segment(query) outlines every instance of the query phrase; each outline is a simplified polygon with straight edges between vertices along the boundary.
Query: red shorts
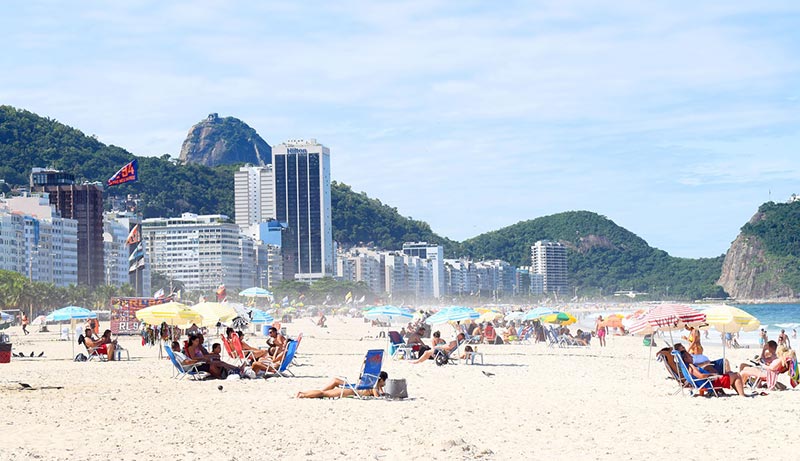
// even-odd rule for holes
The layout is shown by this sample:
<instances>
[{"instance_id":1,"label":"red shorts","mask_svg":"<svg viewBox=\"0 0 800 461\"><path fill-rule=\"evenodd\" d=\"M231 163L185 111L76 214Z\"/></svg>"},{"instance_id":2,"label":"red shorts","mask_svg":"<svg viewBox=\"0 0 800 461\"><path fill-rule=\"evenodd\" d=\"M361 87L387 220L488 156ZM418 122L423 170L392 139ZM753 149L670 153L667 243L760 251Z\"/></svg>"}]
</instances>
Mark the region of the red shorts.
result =
<instances>
[{"instance_id":1,"label":"red shorts","mask_svg":"<svg viewBox=\"0 0 800 461\"><path fill-rule=\"evenodd\" d=\"M720 388L731 389L731 382L730 375L726 374L712 380L712 384L714 388Z\"/></svg>"},{"instance_id":2,"label":"red shorts","mask_svg":"<svg viewBox=\"0 0 800 461\"><path fill-rule=\"evenodd\" d=\"M100 354L107 354L108 352L106 343L96 348L96 352Z\"/></svg>"}]
</instances>

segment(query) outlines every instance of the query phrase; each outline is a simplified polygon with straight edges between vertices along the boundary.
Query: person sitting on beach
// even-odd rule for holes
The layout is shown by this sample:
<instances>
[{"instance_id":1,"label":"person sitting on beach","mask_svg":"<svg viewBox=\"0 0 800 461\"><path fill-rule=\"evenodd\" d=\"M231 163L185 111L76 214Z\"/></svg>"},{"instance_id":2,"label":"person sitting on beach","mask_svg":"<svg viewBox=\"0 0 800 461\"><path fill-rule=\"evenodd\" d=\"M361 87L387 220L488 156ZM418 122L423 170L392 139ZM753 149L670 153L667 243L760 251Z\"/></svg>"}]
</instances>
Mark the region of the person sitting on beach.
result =
<instances>
[{"instance_id":1,"label":"person sitting on beach","mask_svg":"<svg viewBox=\"0 0 800 461\"><path fill-rule=\"evenodd\" d=\"M268 354L268 351L252 347L245 342L244 341L244 333L240 330L235 333L239 336L239 339L243 352L247 351L245 355L251 355L256 360L260 359Z\"/></svg>"},{"instance_id":2,"label":"person sitting on beach","mask_svg":"<svg viewBox=\"0 0 800 461\"><path fill-rule=\"evenodd\" d=\"M226 362L222 361L219 357L219 352L221 352L221 346L217 348L216 354L213 352L215 347L212 347L212 352L208 353L201 344L201 335L189 335L187 350L187 357L198 362L204 362L209 365L208 370L200 370L207 371L215 378L222 379L230 373L239 373L239 368Z\"/></svg>"},{"instance_id":3,"label":"person sitting on beach","mask_svg":"<svg viewBox=\"0 0 800 461\"><path fill-rule=\"evenodd\" d=\"M711 373L722 374L730 371L730 365L727 359L722 359L722 358L712 361L706 356L702 354L692 354L693 362L695 366ZM681 353L686 352L686 348L680 343L675 343L674 350L681 352Z\"/></svg>"},{"instance_id":4,"label":"person sitting on beach","mask_svg":"<svg viewBox=\"0 0 800 461\"><path fill-rule=\"evenodd\" d=\"M431 348L423 343L422 336L424 335L425 331L423 327L419 327L418 329L411 333L406 341L407 345L413 347L411 348L417 352L417 358L421 355L426 351Z\"/></svg>"},{"instance_id":5,"label":"person sitting on beach","mask_svg":"<svg viewBox=\"0 0 800 461\"><path fill-rule=\"evenodd\" d=\"M349 397L357 394L364 397L370 396L375 397L379 397L384 395L384 389L385 383L388 378L388 372L381 371L375 385L372 389L355 390L349 387L345 388L339 387L346 384L345 381L339 378L333 378L331 382L320 390L314 390L302 391L297 393L296 398L330 398Z\"/></svg>"},{"instance_id":6,"label":"person sitting on beach","mask_svg":"<svg viewBox=\"0 0 800 461\"><path fill-rule=\"evenodd\" d=\"M271 327L268 331L268 336L267 343L269 347L266 354L260 356L259 359L263 357L269 359L270 362L279 364L282 360L289 341L281 334L278 331L276 327Z\"/></svg>"},{"instance_id":7,"label":"person sitting on beach","mask_svg":"<svg viewBox=\"0 0 800 461\"><path fill-rule=\"evenodd\" d=\"M749 378L761 379L766 383L771 372L777 375L789 371L790 362L796 361L796 355L794 351L789 349L785 344L777 347L776 357L770 364L765 367L748 366L739 371L746 383ZM786 387L782 383L776 382L776 387L783 391Z\"/></svg>"},{"instance_id":8,"label":"person sitting on beach","mask_svg":"<svg viewBox=\"0 0 800 461\"><path fill-rule=\"evenodd\" d=\"M435 348L438 346L444 345L446 342L442 339L441 338L441 334L438 330L432 333L431 347Z\"/></svg>"},{"instance_id":9,"label":"person sitting on beach","mask_svg":"<svg viewBox=\"0 0 800 461\"><path fill-rule=\"evenodd\" d=\"M85 329L84 344L88 350L94 348L98 354L105 354L110 362L111 361L115 360L115 351L117 347L117 341L111 339L111 330L105 330L102 337L95 340L91 329Z\"/></svg>"},{"instance_id":10,"label":"person sitting on beach","mask_svg":"<svg viewBox=\"0 0 800 461\"><path fill-rule=\"evenodd\" d=\"M507 342L512 341L517 339L518 334L513 322L511 322L502 335L504 343L509 343Z\"/></svg>"},{"instance_id":11,"label":"person sitting on beach","mask_svg":"<svg viewBox=\"0 0 800 461\"><path fill-rule=\"evenodd\" d=\"M741 396L745 396L744 389L744 381L741 375L735 372L730 372L722 374L710 373L696 366L693 362L692 355L687 351L682 351L681 356L689 371L693 378L702 379L710 379L711 383L714 388L733 389ZM701 396L703 391L701 388Z\"/></svg>"},{"instance_id":12,"label":"person sitting on beach","mask_svg":"<svg viewBox=\"0 0 800 461\"><path fill-rule=\"evenodd\" d=\"M210 370L210 365L207 363L200 360L187 357L181 350L180 343L177 341L173 341L171 344L171 348L175 357L179 364L184 365L191 365L201 363L197 366L197 370L208 373L213 375Z\"/></svg>"},{"instance_id":13,"label":"person sitting on beach","mask_svg":"<svg viewBox=\"0 0 800 461\"><path fill-rule=\"evenodd\" d=\"M427 350L419 356L418 360L411 363L418 364L431 359L436 351L441 351L447 354L451 353L455 349L457 348L460 343L464 341L465 337L463 333L459 333L456 340L452 341L446 345L441 345L436 347L432 349Z\"/></svg>"},{"instance_id":14,"label":"person sitting on beach","mask_svg":"<svg viewBox=\"0 0 800 461\"><path fill-rule=\"evenodd\" d=\"M497 335L493 325L490 321L485 327L482 332L482 342L489 344L495 344Z\"/></svg>"},{"instance_id":15,"label":"person sitting on beach","mask_svg":"<svg viewBox=\"0 0 800 461\"><path fill-rule=\"evenodd\" d=\"M775 340L768 340L762 349L761 355L758 357L758 363L765 365L769 365L777 356L777 351L778 345ZM739 369L742 370L745 368L752 366L752 363L741 363Z\"/></svg>"}]
</instances>

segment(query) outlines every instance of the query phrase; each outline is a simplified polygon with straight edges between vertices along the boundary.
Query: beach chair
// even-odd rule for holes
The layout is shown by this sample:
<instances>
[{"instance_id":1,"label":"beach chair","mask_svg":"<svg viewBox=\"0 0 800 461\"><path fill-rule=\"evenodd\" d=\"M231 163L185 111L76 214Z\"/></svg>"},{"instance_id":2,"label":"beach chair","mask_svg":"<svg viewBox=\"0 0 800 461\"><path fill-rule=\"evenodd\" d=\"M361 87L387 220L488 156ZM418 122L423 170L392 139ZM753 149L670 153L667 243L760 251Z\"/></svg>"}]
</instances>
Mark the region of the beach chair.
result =
<instances>
[{"instance_id":1,"label":"beach chair","mask_svg":"<svg viewBox=\"0 0 800 461\"><path fill-rule=\"evenodd\" d=\"M778 384L778 378L783 373L791 373L795 368L794 361L789 361L787 369L779 372L772 370L760 363L753 366L756 366L764 372L766 376L766 379L758 377L750 377L745 385L750 391L757 392L761 387L766 388L766 390L774 390Z\"/></svg>"},{"instance_id":2,"label":"beach chair","mask_svg":"<svg viewBox=\"0 0 800 461\"><path fill-rule=\"evenodd\" d=\"M383 354L383 349L374 349L368 350L365 356L360 375L356 383L352 383L344 377L338 377L345 382L339 387L341 391L340 398L343 394L344 390L351 389L354 391L356 397L360 399L365 398L359 394L359 391L373 389L378 381L382 366Z\"/></svg>"},{"instance_id":3,"label":"beach chair","mask_svg":"<svg viewBox=\"0 0 800 461\"><path fill-rule=\"evenodd\" d=\"M238 334L233 333L231 341L235 352L240 360L242 364L248 363L254 361L255 359L253 351L244 351L242 347L241 341Z\"/></svg>"},{"instance_id":4,"label":"beach chair","mask_svg":"<svg viewBox=\"0 0 800 461\"><path fill-rule=\"evenodd\" d=\"M553 347L557 346L561 348L567 347L569 345L566 338L560 336L556 330L551 325L546 331L548 338L548 346Z\"/></svg>"},{"instance_id":5,"label":"beach chair","mask_svg":"<svg viewBox=\"0 0 800 461\"><path fill-rule=\"evenodd\" d=\"M198 370L198 367L203 364L203 362L199 362L189 365L180 364L175 356L173 351L169 346L165 345L164 347L167 353L169 359L173 365L177 374L173 373L173 378L177 377L182 380L184 377L189 376L194 380L198 380L205 379L209 374Z\"/></svg>"},{"instance_id":6,"label":"beach chair","mask_svg":"<svg viewBox=\"0 0 800 461\"><path fill-rule=\"evenodd\" d=\"M691 375L687 366L683 360L679 351L674 351L674 350L669 353L671 353L678 367L686 382L690 384L691 387L689 392L691 396L696 391L702 394L701 389L711 393L713 396L719 396L718 392L723 390L720 388L714 388L710 377L704 378L696 378Z\"/></svg>"},{"instance_id":7,"label":"beach chair","mask_svg":"<svg viewBox=\"0 0 800 461\"><path fill-rule=\"evenodd\" d=\"M294 377L293 372L289 368L295 356L299 344L299 340L290 340L287 346L281 363L278 367L273 374L273 376L280 377Z\"/></svg>"},{"instance_id":8,"label":"beach chair","mask_svg":"<svg viewBox=\"0 0 800 461\"><path fill-rule=\"evenodd\" d=\"M243 364L243 360L234 350L232 346L224 334L220 334L221 341L224 348L229 358L239 361L239 365Z\"/></svg>"},{"instance_id":9,"label":"beach chair","mask_svg":"<svg viewBox=\"0 0 800 461\"><path fill-rule=\"evenodd\" d=\"M680 372L672 368L669 363L667 355L670 352L660 352L656 354L656 360L663 363L667 371L669 378L675 380L679 387L680 388L671 395L675 395L683 392L684 388L688 385L685 379L680 376Z\"/></svg>"},{"instance_id":10,"label":"beach chair","mask_svg":"<svg viewBox=\"0 0 800 461\"><path fill-rule=\"evenodd\" d=\"M437 366L442 366L449 363L452 364L457 364L457 359L452 359L453 354L458 354L458 352L465 341L457 343L456 347L449 351L446 351L442 349L435 349L432 356ZM481 355L481 361L482 359L482 353Z\"/></svg>"},{"instance_id":11,"label":"beach chair","mask_svg":"<svg viewBox=\"0 0 800 461\"><path fill-rule=\"evenodd\" d=\"M388 331L389 339L391 343L389 351L392 358L396 360L399 358L406 359L412 358L413 352L413 348L407 345L398 331Z\"/></svg>"}]
</instances>

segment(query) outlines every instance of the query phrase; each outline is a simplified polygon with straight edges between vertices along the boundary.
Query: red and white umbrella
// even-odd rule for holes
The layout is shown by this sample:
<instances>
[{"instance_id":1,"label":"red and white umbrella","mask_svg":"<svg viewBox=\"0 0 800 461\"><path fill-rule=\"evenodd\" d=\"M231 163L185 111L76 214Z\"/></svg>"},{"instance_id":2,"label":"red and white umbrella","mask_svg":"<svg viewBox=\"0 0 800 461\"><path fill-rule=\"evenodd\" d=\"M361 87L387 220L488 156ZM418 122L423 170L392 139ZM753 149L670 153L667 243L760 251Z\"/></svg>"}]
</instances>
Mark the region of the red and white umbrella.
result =
<instances>
[{"instance_id":1,"label":"red and white umbrella","mask_svg":"<svg viewBox=\"0 0 800 461\"><path fill-rule=\"evenodd\" d=\"M682 329L687 325L694 326L705 322L706 318L705 314L685 304L661 304L651 309L645 313L632 324L629 329L632 334L650 334L656 330L669 330Z\"/></svg>"}]
</instances>

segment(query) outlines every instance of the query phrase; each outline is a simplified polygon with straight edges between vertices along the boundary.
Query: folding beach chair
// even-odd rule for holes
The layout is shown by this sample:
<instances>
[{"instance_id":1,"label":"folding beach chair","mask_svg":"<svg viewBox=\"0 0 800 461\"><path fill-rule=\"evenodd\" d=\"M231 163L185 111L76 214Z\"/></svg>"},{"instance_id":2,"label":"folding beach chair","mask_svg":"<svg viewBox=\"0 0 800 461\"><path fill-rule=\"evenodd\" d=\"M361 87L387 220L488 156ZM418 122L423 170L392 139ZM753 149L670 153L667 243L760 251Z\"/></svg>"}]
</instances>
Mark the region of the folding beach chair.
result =
<instances>
[{"instance_id":1,"label":"folding beach chair","mask_svg":"<svg viewBox=\"0 0 800 461\"><path fill-rule=\"evenodd\" d=\"M374 388L378 381L382 366L383 354L383 349L368 350L365 356L360 375L357 383L353 384L344 377L340 377L345 383L338 387L341 389L340 398L343 394L344 390L351 389L354 391L356 397L360 399L363 398L358 391L366 390L370 390Z\"/></svg>"},{"instance_id":2,"label":"folding beach chair","mask_svg":"<svg viewBox=\"0 0 800 461\"><path fill-rule=\"evenodd\" d=\"M680 371L684 378L691 386L690 395L693 395L694 391L700 392L703 389L710 392L715 396L719 396L717 391L722 389L720 388L714 388L711 378L696 378L691 375L687 366L684 362L681 356L681 352L672 350L671 353Z\"/></svg>"},{"instance_id":3,"label":"folding beach chair","mask_svg":"<svg viewBox=\"0 0 800 461\"><path fill-rule=\"evenodd\" d=\"M673 370L666 355L670 352L660 352L656 354L656 360L663 363L667 371L669 378L675 380L679 388L679 389L671 395L675 395L683 392L684 387L688 385L685 379L680 376L680 372Z\"/></svg>"},{"instance_id":4,"label":"folding beach chair","mask_svg":"<svg viewBox=\"0 0 800 461\"><path fill-rule=\"evenodd\" d=\"M401 357L406 360L412 358L413 354L413 348L407 345L398 331L389 331L388 333L390 342L391 342L390 348L390 352L392 359L397 359Z\"/></svg>"},{"instance_id":5,"label":"folding beach chair","mask_svg":"<svg viewBox=\"0 0 800 461\"><path fill-rule=\"evenodd\" d=\"M456 347L449 351L446 351L442 349L435 349L432 356L437 366L442 366L449 363L452 364L457 364L457 355L456 355L456 359L452 359L453 354L459 354L458 352L465 341L457 342ZM481 356L482 361L482 353Z\"/></svg>"},{"instance_id":6,"label":"folding beach chair","mask_svg":"<svg viewBox=\"0 0 800 461\"><path fill-rule=\"evenodd\" d=\"M173 374L173 378L178 377L182 379L187 376L189 376L194 380L204 379L209 375L205 372L199 371L198 368L204 362L197 362L190 365L186 365L179 363L173 352L169 346L165 345L164 347L171 362L177 372L177 375Z\"/></svg>"},{"instance_id":7,"label":"folding beach chair","mask_svg":"<svg viewBox=\"0 0 800 461\"><path fill-rule=\"evenodd\" d=\"M297 349L299 345L299 340L303 337L299 336L297 340L290 340L287 346L282 360L280 365L273 375L279 377L285 377L294 376L293 372L289 368L295 356Z\"/></svg>"},{"instance_id":8,"label":"folding beach chair","mask_svg":"<svg viewBox=\"0 0 800 461\"><path fill-rule=\"evenodd\" d=\"M235 352L243 364L251 362L255 360L253 351L244 351L242 347L241 341L237 333L233 333L231 341Z\"/></svg>"}]
</instances>

